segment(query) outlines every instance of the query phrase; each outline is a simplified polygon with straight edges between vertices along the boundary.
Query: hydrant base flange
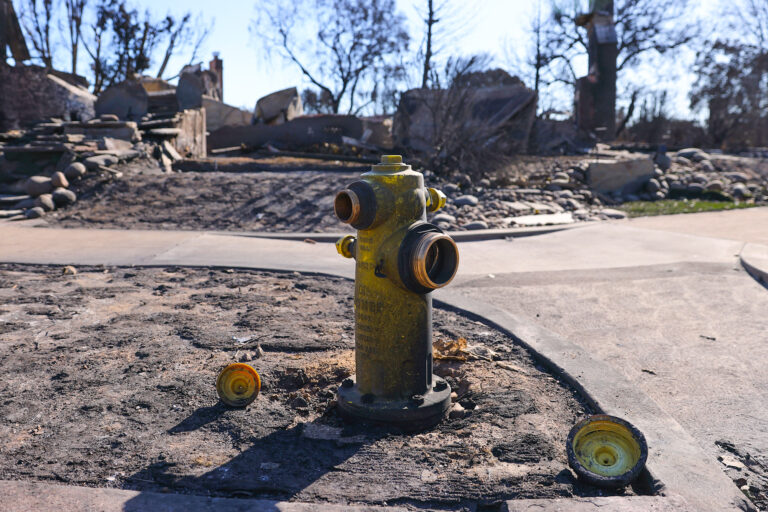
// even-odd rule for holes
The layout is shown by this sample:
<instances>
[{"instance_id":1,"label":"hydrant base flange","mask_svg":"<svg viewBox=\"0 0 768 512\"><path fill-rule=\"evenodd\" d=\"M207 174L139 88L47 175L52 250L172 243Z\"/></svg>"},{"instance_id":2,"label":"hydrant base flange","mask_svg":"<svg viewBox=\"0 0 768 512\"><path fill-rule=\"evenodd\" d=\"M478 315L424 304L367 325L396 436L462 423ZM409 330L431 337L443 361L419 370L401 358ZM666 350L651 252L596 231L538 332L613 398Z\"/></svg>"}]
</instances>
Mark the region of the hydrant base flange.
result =
<instances>
[{"instance_id":1,"label":"hydrant base flange","mask_svg":"<svg viewBox=\"0 0 768 512\"><path fill-rule=\"evenodd\" d=\"M370 395L362 395L357 387L355 375L347 381L347 385L343 385L338 388L338 404L341 415L350 419L361 419L395 426L408 430L417 430L432 426L440 422L445 416L451 404L451 388L445 380L437 376L432 376L433 387L427 394L405 400L390 400Z\"/></svg>"}]
</instances>

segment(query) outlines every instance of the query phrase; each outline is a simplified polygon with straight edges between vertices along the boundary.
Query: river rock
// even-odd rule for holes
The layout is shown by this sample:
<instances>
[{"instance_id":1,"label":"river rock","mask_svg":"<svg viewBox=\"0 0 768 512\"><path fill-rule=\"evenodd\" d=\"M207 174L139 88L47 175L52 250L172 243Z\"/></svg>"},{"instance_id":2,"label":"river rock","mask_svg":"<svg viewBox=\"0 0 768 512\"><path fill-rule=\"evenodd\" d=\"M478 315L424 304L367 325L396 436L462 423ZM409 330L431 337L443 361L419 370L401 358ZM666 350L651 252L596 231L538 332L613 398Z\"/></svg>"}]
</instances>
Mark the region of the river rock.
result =
<instances>
[{"instance_id":1,"label":"river rock","mask_svg":"<svg viewBox=\"0 0 768 512\"><path fill-rule=\"evenodd\" d=\"M60 172L55 172L51 177L51 183L54 188L69 188L69 183L64 173Z\"/></svg>"},{"instance_id":2,"label":"river rock","mask_svg":"<svg viewBox=\"0 0 768 512\"><path fill-rule=\"evenodd\" d=\"M27 194L32 197L37 197L41 195L50 193L54 189L50 178L41 176L32 176L27 181L25 187Z\"/></svg>"},{"instance_id":3,"label":"river rock","mask_svg":"<svg viewBox=\"0 0 768 512\"><path fill-rule=\"evenodd\" d=\"M700 183L690 183L686 188L686 192L690 195L692 195L696 196L701 194L704 190L704 185Z\"/></svg>"},{"instance_id":4,"label":"river rock","mask_svg":"<svg viewBox=\"0 0 768 512\"><path fill-rule=\"evenodd\" d=\"M452 215L445 213L442 213L435 215L432 220L432 222L437 223L442 222L450 224L455 224L456 222L456 218Z\"/></svg>"},{"instance_id":5,"label":"river rock","mask_svg":"<svg viewBox=\"0 0 768 512\"><path fill-rule=\"evenodd\" d=\"M722 175L728 180L742 183L746 183L749 179L748 175L742 172L729 172Z\"/></svg>"},{"instance_id":6,"label":"river rock","mask_svg":"<svg viewBox=\"0 0 768 512\"><path fill-rule=\"evenodd\" d=\"M646 182L645 188L649 193L653 194L661 189L661 185L659 181L657 179L653 178Z\"/></svg>"},{"instance_id":7,"label":"river rock","mask_svg":"<svg viewBox=\"0 0 768 512\"><path fill-rule=\"evenodd\" d=\"M707 191L712 191L719 192L723 191L724 187L724 185L722 181L718 180L713 180L709 182L708 182L705 187Z\"/></svg>"},{"instance_id":8,"label":"river rock","mask_svg":"<svg viewBox=\"0 0 768 512\"><path fill-rule=\"evenodd\" d=\"M13 206L14 209L27 210L25 209L33 208L35 205L35 198L28 198L21 201L20 201Z\"/></svg>"},{"instance_id":9,"label":"river rock","mask_svg":"<svg viewBox=\"0 0 768 512\"><path fill-rule=\"evenodd\" d=\"M677 152L677 156L680 157L686 158L694 162L699 162L709 159L709 155L701 149L695 148L687 148L681 150Z\"/></svg>"},{"instance_id":10,"label":"river rock","mask_svg":"<svg viewBox=\"0 0 768 512\"><path fill-rule=\"evenodd\" d=\"M731 194L734 198L738 199L742 199L750 197L752 195L746 185L742 183L735 183L731 189Z\"/></svg>"},{"instance_id":11,"label":"river rock","mask_svg":"<svg viewBox=\"0 0 768 512\"><path fill-rule=\"evenodd\" d=\"M475 221L467 224L463 226L465 229L470 230L475 230L488 229L488 224L484 221Z\"/></svg>"},{"instance_id":12,"label":"river rock","mask_svg":"<svg viewBox=\"0 0 768 512\"><path fill-rule=\"evenodd\" d=\"M58 188L53 191L52 198L54 203L59 207L66 206L73 204L77 198L76 194L70 190L63 188Z\"/></svg>"},{"instance_id":13,"label":"river rock","mask_svg":"<svg viewBox=\"0 0 768 512\"><path fill-rule=\"evenodd\" d=\"M38 196L35 200L34 206L41 208L47 212L55 210L55 205L51 194L43 194Z\"/></svg>"},{"instance_id":14,"label":"river rock","mask_svg":"<svg viewBox=\"0 0 768 512\"><path fill-rule=\"evenodd\" d=\"M699 166L702 171L709 172L716 172L717 170L714 165L709 159L706 159L699 162Z\"/></svg>"},{"instance_id":15,"label":"river rock","mask_svg":"<svg viewBox=\"0 0 768 512\"><path fill-rule=\"evenodd\" d=\"M463 195L453 200L453 204L457 206L476 206L479 202L478 198L472 195Z\"/></svg>"},{"instance_id":16,"label":"river rock","mask_svg":"<svg viewBox=\"0 0 768 512\"><path fill-rule=\"evenodd\" d=\"M672 161L670 157L664 153L658 153L654 158L655 164L663 171L667 171L671 166Z\"/></svg>"},{"instance_id":17,"label":"river rock","mask_svg":"<svg viewBox=\"0 0 768 512\"><path fill-rule=\"evenodd\" d=\"M85 175L87 171L86 166L82 163L76 162L71 164L65 169L64 174L70 180L79 178Z\"/></svg>"},{"instance_id":18,"label":"river rock","mask_svg":"<svg viewBox=\"0 0 768 512\"><path fill-rule=\"evenodd\" d=\"M27 210L26 209L25 215L27 219L35 219L43 217L45 215L45 211L43 208L39 207L34 207Z\"/></svg>"},{"instance_id":19,"label":"river rock","mask_svg":"<svg viewBox=\"0 0 768 512\"><path fill-rule=\"evenodd\" d=\"M87 169L91 170L95 170L102 166L109 167L118 163L119 163L119 159L115 156L111 155L97 155L85 159L84 163Z\"/></svg>"}]
</instances>

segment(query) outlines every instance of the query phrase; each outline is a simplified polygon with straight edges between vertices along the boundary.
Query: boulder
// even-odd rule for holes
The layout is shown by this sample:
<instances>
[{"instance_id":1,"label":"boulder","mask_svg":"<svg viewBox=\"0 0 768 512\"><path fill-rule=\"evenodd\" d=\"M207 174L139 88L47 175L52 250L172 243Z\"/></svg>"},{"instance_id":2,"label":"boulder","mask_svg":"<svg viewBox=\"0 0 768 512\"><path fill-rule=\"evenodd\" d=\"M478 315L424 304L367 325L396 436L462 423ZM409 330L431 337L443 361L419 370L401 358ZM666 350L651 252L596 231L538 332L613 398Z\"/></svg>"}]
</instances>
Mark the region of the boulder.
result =
<instances>
[{"instance_id":1,"label":"boulder","mask_svg":"<svg viewBox=\"0 0 768 512\"><path fill-rule=\"evenodd\" d=\"M77 197L75 193L70 190L63 188L58 188L53 191L52 196L53 201L56 206L61 207L70 205L76 202Z\"/></svg>"},{"instance_id":2,"label":"boulder","mask_svg":"<svg viewBox=\"0 0 768 512\"><path fill-rule=\"evenodd\" d=\"M64 175L70 180L79 178L85 175L87 171L86 166L82 163L78 162L74 162L67 167L64 171Z\"/></svg>"},{"instance_id":3,"label":"boulder","mask_svg":"<svg viewBox=\"0 0 768 512\"><path fill-rule=\"evenodd\" d=\"M55 210L55 205L51 194L43 194L38 196L35 200L34 206L41 208L47 212Z\"/></svg>"},{"instance_id":4,"label":"boulder","mask_svg":"<svg viewBox=\"0 0 768 512\"><path fill-rule=\"evenodd\" d=\"M64 173L60 172L55 172L51 177L51 183L54 188L69 188L69 183Z\"/></svg>"},{"instance_id":5,"label":"boulder","mask_svg":"<svg viewBox=\"0 0 768 512\"><path fill-rule=\"evenodd\" d=\"M50 193L54 189L50 178L41 176L32 176L27 181L25 185L25 189L28 195L35 198L41 195Z\"/></svg>"},{"instance_id":6,"label":"boulder","mask_svg":"<svg viewBox=\"0 0 768 512\"><path fill-rule=\"evenodd\" d=\"M703 184L699 183L690 183L686 188L686 193L690 195L697 196L704 192L705 188Z\"/></svg>"}]
</instances>

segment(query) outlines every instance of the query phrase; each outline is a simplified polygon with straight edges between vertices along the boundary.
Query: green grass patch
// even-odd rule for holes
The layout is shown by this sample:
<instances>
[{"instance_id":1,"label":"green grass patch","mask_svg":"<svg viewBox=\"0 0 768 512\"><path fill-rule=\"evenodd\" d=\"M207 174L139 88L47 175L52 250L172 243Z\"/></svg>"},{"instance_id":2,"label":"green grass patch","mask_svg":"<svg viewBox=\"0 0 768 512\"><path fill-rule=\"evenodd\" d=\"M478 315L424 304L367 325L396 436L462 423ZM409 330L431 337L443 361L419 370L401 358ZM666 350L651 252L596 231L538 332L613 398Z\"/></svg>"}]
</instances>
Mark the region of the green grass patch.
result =
<instances>
[{"instance_id":1,"label":"green grass patch","mask_svg":"<svg viewBox=\"0 0 768 512\"><path fill-rule=\"evenodd\" d=\"M754 203L689 199L666 199L668 200L650 201L637 201L625 203L618 207L621 210L625 211L629 217L634 217L677 214L727 210L754 207Z\"/></svg>"}]
</instances>

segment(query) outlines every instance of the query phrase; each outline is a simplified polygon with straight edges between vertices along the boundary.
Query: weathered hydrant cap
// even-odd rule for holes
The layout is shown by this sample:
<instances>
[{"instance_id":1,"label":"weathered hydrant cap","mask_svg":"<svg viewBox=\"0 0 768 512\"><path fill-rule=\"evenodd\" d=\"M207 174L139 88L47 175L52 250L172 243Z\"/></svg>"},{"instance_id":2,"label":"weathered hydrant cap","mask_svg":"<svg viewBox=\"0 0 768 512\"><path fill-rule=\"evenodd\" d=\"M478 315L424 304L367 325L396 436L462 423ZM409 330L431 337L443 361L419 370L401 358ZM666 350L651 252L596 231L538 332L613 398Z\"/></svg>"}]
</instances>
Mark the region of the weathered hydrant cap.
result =
<instances>
[{"instance_id":1,"label":"weathered hydrant cap","mask_svg":"<svg viewBox=\"0 0 768 512\"><path fill-rule=\"evenodd\" d=\"M642 433L627 421L617 417L606 415L593 415L577 423L571 430L566 441L566 448L569 464L581 479L593 485L609 488L623 487L637 479L645 466L648 454L646 441Z\"/></svg>"},{"instance_id":2,"label":"weathered hydrant cap","mask_svg":"<svg viewBox=\"0 0 768 512\"><path fill-rule=\"evenodd\" d=\"M227 366L219 373L216 383L216 389L221 401L230 406L235 407L245 407L254 401L260 392L261 384L261 380L259 375L254 368L247 364L243 363L232 363Z\"/></svg>"}]
</instances>

